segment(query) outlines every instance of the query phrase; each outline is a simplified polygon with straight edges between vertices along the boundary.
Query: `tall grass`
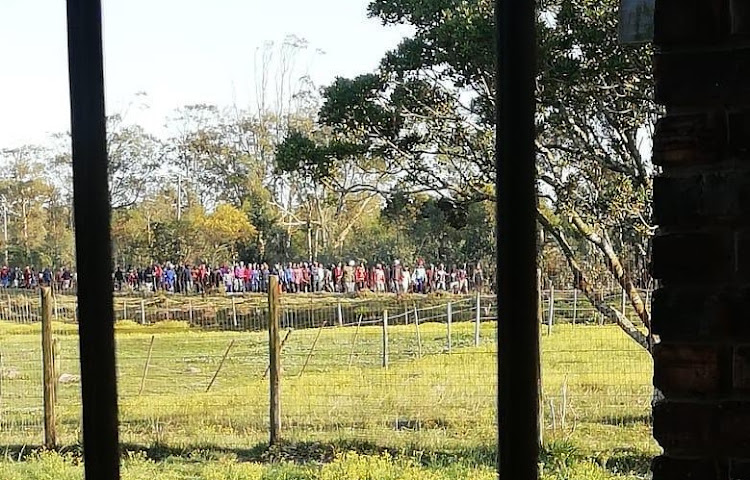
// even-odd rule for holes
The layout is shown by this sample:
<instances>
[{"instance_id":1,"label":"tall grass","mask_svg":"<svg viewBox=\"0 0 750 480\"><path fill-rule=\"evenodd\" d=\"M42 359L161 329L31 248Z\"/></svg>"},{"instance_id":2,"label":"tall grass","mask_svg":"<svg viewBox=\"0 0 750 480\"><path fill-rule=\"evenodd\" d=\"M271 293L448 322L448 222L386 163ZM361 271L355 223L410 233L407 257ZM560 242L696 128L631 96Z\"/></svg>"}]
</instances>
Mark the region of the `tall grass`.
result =
<instances>
[{"instance_id":1,"label":"tall grass","mask_svg":"<svg viewBox=\"0 0 750 480\"><path fill-rule=\"evenodd\" d=\"M448 353L445 324L427 323L420 325L421 355L414 324L389 327L391 364L385 370L381 366L381 326L325 327L310 357L316 328L292 331L282 353L282 423L285 445L267 452L268 411L267 336L264 332L210 332L191 329L179 322L164 322L148 327L127 323L117 324L118 372L122 442L132 454L124 460L124 479L167 478L313 478L327 479L370 478L492 478L496 437L496 324L482 323L480 347L473 347L473 324L461 322L453 324L452 352ZM548 478L636 478L645 474L649 457L658 451L650 436L651 365L649 356L613 326L560 325L542 339L543 380L546 454L540 461ZM0 461L0 478L81 478L77 455L44 453L27 456L41 441L41 360L39 331L36 326L0 325L0 351L3 377L0 383L0 445L9 446L5 461ZM58 431L62 444L75 450L80 434L80 406L79 383L59 384ZM60 346L59 373L78 375L77 337L69 325L56 325ZM210 393L205 390L231 340L236 342ZM138 395L151 335L155 338L151 363L142 394ZM301 375L302 367L309 355L311 360Z\"/></svg>"}]
</instances>

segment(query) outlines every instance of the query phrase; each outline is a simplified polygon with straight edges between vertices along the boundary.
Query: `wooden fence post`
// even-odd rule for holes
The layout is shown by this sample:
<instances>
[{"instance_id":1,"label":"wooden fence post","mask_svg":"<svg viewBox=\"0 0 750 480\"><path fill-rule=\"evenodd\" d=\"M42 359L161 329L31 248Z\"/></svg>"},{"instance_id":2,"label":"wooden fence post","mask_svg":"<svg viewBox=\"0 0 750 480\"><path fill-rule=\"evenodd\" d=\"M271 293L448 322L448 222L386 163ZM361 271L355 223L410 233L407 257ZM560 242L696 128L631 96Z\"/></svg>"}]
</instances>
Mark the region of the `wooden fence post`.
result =
<instances>
[{"instance_id":1,"label":"wooden fence post","mask_svg":"<svg viewBox=\"0 0 750 480\"><path fill-rule=\"evenodd\" d=\"M54 401L56 405L59 400L58 394L59 390L59 378L61 369L60 368L60 352L61 348L59 339L55 338L53 341L53 351L52 349L54 388ZM55 296L53 289L53 297Z\"/></svg>"},{"instance_id":2,"label":"wooden fence post","mask_svg":"<svg viewBox=\"0 0 750 480\"><path fill-rule=\"evenodd\" d=\"M123 320L127 320L128 318L127 303L127 299L124 298L123 301Z\"/></svg>"},{"instance_id":3,"label":"wooden fence post","mask_svg":"<svg viewBox=\"0 0 750 480\"><path fill-rule=\"evenodd\" d=\"M384 309L383 313L382 328L382 364L383 368L388 368L389 361L388 342L388 311Z\"/></svg>"},{"instance_id":4,"label":"wooden fence post","mask_svg":"<svg viewBox=\"0 0 750 480\"><path fill-rule=\"evenodd\" d=\"M343 326L343 314L341 302L339 300L337 308L338 324L339 326Z\"/></svg>"},{"instance_id":5,"label":"wooden fence post","mask_svg":"<svg viewBox=\"0 0 750 480\"><path fill-rule=\"evenodd\" d=\"M145 382L150 365L155 337L156 336L152 335L149 346L147 357L142 376L138 393L139 397L141 395L145 385Z\"/></svg>"},{"instance_id":6,"label":"wooden fence post","mask_svg":"<svg viewBox=\"0 0 750 480\"><path fill-rule=\"evenodd\" d=\"M419 321L418 311L416 305L414 305L414 317L416 333L418 345L418 354L421 359L422 356L422 342Z\"/></svg>"},{"instance_id":7,"label":"wooden fence post","mask_svg":"<svg viewBox=\"0 0 750 480\"><path fill-rule=\"evenodd\" d=\"M304 363L298 375L301 376L304 372L314 352L314 350L317 344L323 330L327 324L327 320L324 320L320 327L319 327L315 337L312 345Z\"/></svg>"},{"instance_id":8,"label":"wooden fence post","mask_svg":"<svg viewBox=\"0 0 750 480\"><path fill-rule=\"evenodd\" d=\"M451 353L452 351L452 303L448 301L447 308L447 344L448 352Z\"/></svg>"},{"instance_id":9,"label":"wooden fence post","mask_svg":"<svg viewBox=\"0 0 750 480\"><path fill-rule=\"evenodd\" d=\"M543 447L543 440L545 424L544 413L544 407L545 409L542 375L542 355L543 351L541 338L540 337L539 347L539 351L537 368L538 382L538 402L539 406L538 423L538 430L539 434L538 441L540 447ZM537 318L540 326L544 323L544 313L541 269L537 269L537 299L538 303L537 308Z\"/></svg>"},{"instance_id":10,"label":"wooden fence post","mask_svg":"<svg viewBox=\"0 0 750 480\"><path fill-rule=\"evenodd\" d=\"M194 318L193 317L193 308L192 301L190 298L188 301L188 311L189 323L192 327Z\"/></svg>"},{"instance_id":11,"label":"wooden fence post","mask_svg":"<svg viewBox=\"0 0 750 480\"><path fill-rule=\"evenodd\" d=\"M481 296L480 292L477 292L476 299L476 309L474 329L474 344L477 348L480 344L480 333L481 311Z\"/></svg>"},{"instance_id":12,"label":"wooden fence post","mask_svg":"<svg viewBox=\"0 0 750 480\"><path fill-rule=\"evenodd\" d=\"M624 288L622 289L621 298L621 311L623 316L626 316L626 293Z\"/></svg>"},{"instance_id":13,"label":"wooden fence post","mask_svg":"<svg viewBox=\"0 0 750 480\"><path fill-rule=\"evenodd\" d=\"M290 328L287 332L283 339L282 339L280 347L280 351L282 351L289 337L293 331L294 330ZM264 379L266 378L270 370L270 362L269 365L267 365L266 369L262 377Z\"/></svg>"},{"instance_id":14,"label":"wooden fence post","mask_svg":"<svg viewBox=\"0 0 750 480\"><path fill-rule=\"evenodd\" d=\"M573 317L572 321L574 326L576 324L577 316L577 305L578 299L577 288L574 287L573 294Z\"/></svg>"},{"instance_id":15,"label":"wooden fence post","mask_svg":"<svg viewBox=\"0 0 750 480\"><path fill-rule=\"evenodd\" d=\"M43 389L45 445L46 449L54 449L56 446L56 422L55 415L53 345L52 338L52 290L48 287L41 287L42 339L43 379L44 384Z\"/></svg>"},{"instance_id":16,"label":"wooden fence post","mask_svg":"<svg viewBox=\"0 0 750 480\"><path fill-rule=\"evenodd\" d=\"M269 353L270 375L270 446L276 445L280 442L281 428L281 399L280 395L281 357L279 333L280 301L281 294L279 280L277 275L271 275L268 293L269 315Z\"/></svg>"},{"instance_id":17,"label":"wooden fence post","mask_svg":"<svg viewBox=\"0 0 750 480\"><path fill-rule=\"evenodd\" d=\"M554 316L554 286L550 284L549 297L549 307L548 322L547 335L551 335Z\"/></svg>"},{"instance_id":18,"label":"wooden fence post","mask_svg":"<svg viewBox=\"0 0 750 480\"><path fill-rule=\"evenodd\" d=\"M231 297L232 305L232 309L233 327L236 328L238 327L237 314L236 304L235 297L233 296Z\"/></svg>"},{"instance_id":19,"label":"wooden fence post","mask_svg":"<svg viewBox=\"0 0 750 480\"><path fill-rule=\"evenodd\" d=\"M207 387L206 392L207 393L209 392L218 376L224 364L229 353L235 342L233 338L229 344L218 366L216 371Z\"/></svg>"},{"instance_id":20,"label":"wooden fence post","mask_svg":"<svg viewBox=\"0 0 750 480\"><path fill-rule=\"evenodd\" d=\"M357 326L353 337L349 359L349 366L353 365L352 364L355 348L357 339L363 316L361 313L358 318Z\"/></svg>"},{"instance_id":21,"label":"wooden fence post","mask_svg":"<svg viewBox=\"0 0 750 480\"><path fill-rule=\"evenodd\" d=\"M144 326L146 322L145 319L145 302L142 298L140 301L140 323Z\"/></svg>"}]
</instances>

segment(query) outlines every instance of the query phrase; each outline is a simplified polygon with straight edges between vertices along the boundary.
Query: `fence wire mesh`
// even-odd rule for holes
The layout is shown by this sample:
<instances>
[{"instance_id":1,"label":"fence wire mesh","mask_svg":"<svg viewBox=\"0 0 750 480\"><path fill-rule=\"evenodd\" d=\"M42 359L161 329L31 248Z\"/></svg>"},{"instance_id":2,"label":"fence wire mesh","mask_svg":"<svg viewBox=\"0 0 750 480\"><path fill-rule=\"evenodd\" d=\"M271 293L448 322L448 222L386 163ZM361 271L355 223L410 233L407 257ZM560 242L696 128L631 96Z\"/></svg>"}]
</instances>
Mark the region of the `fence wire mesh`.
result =
<instances>
[{"instance_id":1,"label":"fence wire mesh","mask_svg":"<svg viewBox=\"0 0 750 480\"><path fill-rule=\"evenodd\" d=\"M436 448L461 448L482 443L494 446L496 435L496 355L497 309L495 296L428 296L352 298L321 295L284 297L280 322L282 330L282 435L285 440L330 442L355 441ZM122 443L138 445L211 445L247 448L267 441L269 422L267 299L261 295L211 297L115 297L118 379ZM640 442L649 443L652 362L649 354L614 325L606 322L579 292L557 290L544 292L542 340L542 408L545 440L574 437L596 449L620 449ZM0 293L0 443L4 445L41 444L43 424L40 300L37 291L9 291ZM59 444L77 443L80 435L80 390L75 296L55 295L54 303L56 406ZM600 292L603 299L638 324L637 315L618 292Z\"/></svg>"}]
</instances>

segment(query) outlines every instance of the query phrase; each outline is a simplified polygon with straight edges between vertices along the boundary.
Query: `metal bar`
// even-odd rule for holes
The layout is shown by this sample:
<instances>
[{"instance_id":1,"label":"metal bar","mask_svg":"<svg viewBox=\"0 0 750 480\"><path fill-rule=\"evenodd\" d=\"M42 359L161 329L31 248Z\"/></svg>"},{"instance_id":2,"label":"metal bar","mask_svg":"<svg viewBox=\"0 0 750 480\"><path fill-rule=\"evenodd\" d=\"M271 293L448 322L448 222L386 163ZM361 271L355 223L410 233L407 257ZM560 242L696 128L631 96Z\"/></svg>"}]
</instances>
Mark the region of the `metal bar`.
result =
<instances>
[{"instance_id":1,"label":"metal bar","mask_svg":"<svg viewBox=\"0 0 750 480\"><path fill-rule=\"evenodd\" d=\"M110 210L107 173L106 122L104 100L101 6L100 0L67 0L69 66L76 253L78 277L79 320L84 458L85 477L90 480L119 479L118 417L114 335L113 286L110 271L112 260L110 232Z\"/></svg>"},{"instance_id":2,"label":"metal bar","mask_svg":"<svg viewBox=\"0 0 750 480\"><path fill-rule=\"evenodd\" d=\"M538 478L538 388L539 327L537 319L536 268L537 236L536 225L535 146L536 24L534 0L508 0L496 3L495 15L498 47L496 102L497 108L496 163L497 224L498 320L498 395L499 475L502 480L530 480Z\"/></svg>"}]
</instances>

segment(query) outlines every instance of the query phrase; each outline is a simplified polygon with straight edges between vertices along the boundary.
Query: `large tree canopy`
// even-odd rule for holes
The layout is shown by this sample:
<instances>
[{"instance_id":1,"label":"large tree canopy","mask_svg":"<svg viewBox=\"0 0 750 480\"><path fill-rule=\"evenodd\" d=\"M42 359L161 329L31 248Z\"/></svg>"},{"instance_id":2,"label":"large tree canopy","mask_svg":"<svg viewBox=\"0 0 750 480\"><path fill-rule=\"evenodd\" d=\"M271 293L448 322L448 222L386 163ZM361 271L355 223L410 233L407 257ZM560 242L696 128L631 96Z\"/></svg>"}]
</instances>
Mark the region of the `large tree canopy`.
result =
<instances>
[{"instance_id":1,"label":"large tree canopy","mask_svg":"<svg viewBox=\"0 0 750 480\"><path fill-rule=\"evenodd\" d=\"M652 128L657 109L652 100L649 48L617 44L617 0L544 0L538 10L539 70L537 77L538 166L541 225L569 262L574 283L592 298L592 302L645 346L646 338L619 313L594 300L589 281L604 267L628 294L643 323L648 326L649 315L632 280L633 274L642 277L651 228L648 204L653 169L643 144ZM424 193L459 204L494 200L494 145L495 77L493 1L489 0L373 0L368 12L386 24L409 24L415 33L384 57L377 72L350 79L340 78L324 90L318 128L328 130L338 143L350 145L348 150L331 150L308 157L309 162L326 161L358 162L362 169L379 172L386 180L387 190L409 195ZM298 135L293 141L303 143Z\"/></svg>"}]
</instances>

